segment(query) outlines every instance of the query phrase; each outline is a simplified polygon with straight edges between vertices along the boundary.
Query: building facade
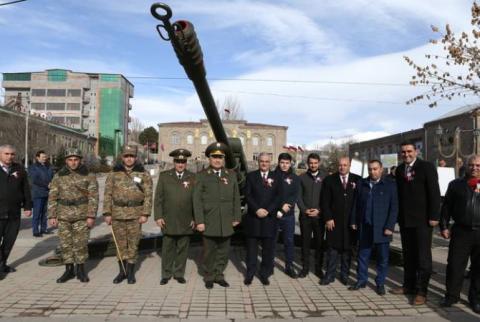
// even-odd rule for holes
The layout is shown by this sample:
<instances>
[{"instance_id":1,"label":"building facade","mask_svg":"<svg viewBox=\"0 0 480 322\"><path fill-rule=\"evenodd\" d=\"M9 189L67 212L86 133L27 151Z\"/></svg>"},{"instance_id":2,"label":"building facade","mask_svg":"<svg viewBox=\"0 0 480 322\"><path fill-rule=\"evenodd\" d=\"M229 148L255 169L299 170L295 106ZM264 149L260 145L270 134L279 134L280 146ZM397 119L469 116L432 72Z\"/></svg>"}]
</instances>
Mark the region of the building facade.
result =
<instances>
[{"instance_id":1,"label":"building facade","mask_svg":"<svg viewBox=\"0 0 480 322\"><path fill-rule=\"evenodd\" d=\"M53 122L47 120L37 115L31 114L28 118L28 143L27 148L28 154L27 159L31 161L34 160L35 153L39 150L43 150L52 156L60 155L66 148L77 147L86 155L94 155L94 151L97 140L96 138L78 130ZM17 153L17 160L24 160L26 156L25 150L25 139L27 122L25 113L8 108L0 107L0 124L3 124L0 128L0 145L7 144L15 146Z\"/></svg>"},{"instance_id":2,"label":"building facade","mask_svg":"<svg viewBox=\"0 0 480 322\"><path fill-rule=\"evenodd\" d=\"M469 105L454 110L434 120L425 123L422 128L417 129L372 140L354 143L349 146L350 157L361 160L380 159L380 155L385 154L397 153L400 151L400 143L403 141L413 141L419 150L422 158L435 163L442 159L446 161L448 167L457 167L457 159L464 161L472 154L478 154L480 151L480 106L476 105ZM400 156L398 153L398 159L400 160Z\"/></svg>"},{"instance_id":3,"label":"building facade","mask_svg":"<svg viewBox=\"0 0 480 322\"><path fill-rule=\"evenodd\" d=\"M6 107L29 109L34 113L38 114L47 119L62 125L82 131L87 135L98 138L95 148L95 153L113 157L118 152L121 145L127 141L130 104L129 100L134 94L134 87L126 78L118 74L108 74L73 72L68 70L54 69L41 72L9 73L4 73L2 85L5 90L5 103Z\"/></svg>"},{"instance_id":4,"label":"building facade","mask_svg":"<svg viewBox=\"0 0 480 322\"><path fill-rule=\"evenodd\" d=\"M247 162L256 162L259 152L266 152L270 154L275 162L280 153L285 152L286 139L288 127L284 126L254 123L249 123L243 120L225 120L222 122L228 137L240 138ZM162 123L158 124L159 128L159 142L158 161L171 162L171 158L167 155L173 150L179 148L185 148L192 151L192 160L206 160L205 153L206 147L215 140L212 130L207 120L200 120L200 122L182 122Z\"/></svg>"}]
</instances>

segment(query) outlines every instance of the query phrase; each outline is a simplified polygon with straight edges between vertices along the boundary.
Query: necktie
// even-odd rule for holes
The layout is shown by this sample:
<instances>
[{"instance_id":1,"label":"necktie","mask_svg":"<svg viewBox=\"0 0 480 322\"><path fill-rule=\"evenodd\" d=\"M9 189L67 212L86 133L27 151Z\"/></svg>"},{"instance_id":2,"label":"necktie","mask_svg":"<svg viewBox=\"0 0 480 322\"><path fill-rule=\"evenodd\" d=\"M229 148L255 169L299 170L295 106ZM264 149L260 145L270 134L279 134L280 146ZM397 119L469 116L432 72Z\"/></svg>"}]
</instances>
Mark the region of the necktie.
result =
<instances>
[{"instance_id":1,"label":"necktie","mask_svg":"<svg viewBox=\"0 0 480 322\"><path fill-rule=\"evenodd\" d=\"M178 179L182 179L182 174L178 174Z\"/></svg>"},{"instance_id":2,"label":"necktie","mask_svg":"<svg viewBox=\"0 0 480 322\"><path fill-rule=\"evenodd\" d=\"M214 172L216 173L215 174L219 177L221 176L221 171L219 170Z\"/></svg>"},{"instance_id":3,"label":"necktie","mask_svg":"<svg viewBox=\"0 0 480 322\"><path fill-rule=\"evenodd\" d=\"M342 185L344 190L345 189L346 191L347 187L347 183L346 176L341 176L342 180Z\"/></svg>"}]
</instances>

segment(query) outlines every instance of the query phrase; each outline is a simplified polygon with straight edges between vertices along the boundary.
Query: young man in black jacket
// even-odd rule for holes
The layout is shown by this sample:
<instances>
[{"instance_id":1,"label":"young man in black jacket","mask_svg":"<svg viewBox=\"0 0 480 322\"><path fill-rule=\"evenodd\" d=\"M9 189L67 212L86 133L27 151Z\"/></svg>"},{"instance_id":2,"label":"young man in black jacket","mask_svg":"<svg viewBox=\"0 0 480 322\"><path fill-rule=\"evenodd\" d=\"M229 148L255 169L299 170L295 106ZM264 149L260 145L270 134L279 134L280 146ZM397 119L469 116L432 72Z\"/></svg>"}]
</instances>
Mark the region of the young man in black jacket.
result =
<instances>
[{"instance_id":1,"label":"young man in black jacket","mask_svg":"<svg viewBox=\"0 0 480 322\"><path fill-rule=\"evenodd\" d=\"M14 162L16 152L14 147L10 145L1 145L0 148L0 280L5 278L6 274L14 272L14 268L7 265L7 260L9 256L17 237L21 221L21 208L23 208L25 216L29 217L31 214L32 203L29 184L26 171L20 164Z\"/></svg>"},{"instance_id":2,"label":"young man in black jacket","mask_svg":"<svg viewBox=\"0 0 480 322\"><path fill-rule=\"evenodd\" d=\"M323 266L323 243L325 231L320 206L320 199L323 177L319 170L320 162L320 157L317 153L312 153L307 156L308 171L300 176L300 189L297 204L300 210L300 215L299 219L302 239L302 260L303 268L298 277L303 278L308 275L310 267L310 250L312 235L313 234L315 249L315 273L319 278L323 277L322 264Z\"/></svg>"},{"instance_id":3,"label":"young man in black jacket","mask_svg":"<svg viewBox=\"0 0 480 322\"><path fill-rule=\"evenodd\" d=\"M480 155L476 155L469 158L466 170L466 177L462 177L454 180L449 184L442 208L440 223L440 228L442 236L446 239L450 239L446 277L446 293L441 305L445 307L450 307L459 300L464 276L464 273L469 257L471 258L471 279L469 297L469 301L473 311L480 314ZM454 219L454 225L450 228L450 218Z\"/></svg>"}]
</instances>

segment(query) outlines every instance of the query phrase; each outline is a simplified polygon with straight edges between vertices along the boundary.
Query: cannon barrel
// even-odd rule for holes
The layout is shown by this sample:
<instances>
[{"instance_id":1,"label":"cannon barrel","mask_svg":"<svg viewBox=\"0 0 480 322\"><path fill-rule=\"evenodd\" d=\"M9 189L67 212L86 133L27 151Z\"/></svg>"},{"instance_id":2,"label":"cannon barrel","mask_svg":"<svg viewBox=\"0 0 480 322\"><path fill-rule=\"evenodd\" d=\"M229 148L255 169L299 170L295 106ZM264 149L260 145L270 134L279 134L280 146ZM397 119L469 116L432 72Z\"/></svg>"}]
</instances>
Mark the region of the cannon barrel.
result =
<instances>
[{"instance_id":1,"label":"cannon barrel","mask_svg":"<svg viewBox=\"0 0 480 322\"><path fill-rule=\"evenodd\" d=\"M240 183L247 170L247 165L241 142L238 138L228 138L225 131L207 80L201 47L194 28L193 24L185 20L181 20L171 24L170 19L172 15L172 11L168 5L161 3L154 3L151 7L151 12L154 17L164 23L157 26L157 29L162 39L170 41L180 63L183 67L188 77L193 83L216 140L225 144L229 147L226 157L226 167L230 169L235 169L240 176ZM168 35L163 35L162 29L166 31ZM161 10L164 14L159 13Z\"/></svg>"}]
</instances>

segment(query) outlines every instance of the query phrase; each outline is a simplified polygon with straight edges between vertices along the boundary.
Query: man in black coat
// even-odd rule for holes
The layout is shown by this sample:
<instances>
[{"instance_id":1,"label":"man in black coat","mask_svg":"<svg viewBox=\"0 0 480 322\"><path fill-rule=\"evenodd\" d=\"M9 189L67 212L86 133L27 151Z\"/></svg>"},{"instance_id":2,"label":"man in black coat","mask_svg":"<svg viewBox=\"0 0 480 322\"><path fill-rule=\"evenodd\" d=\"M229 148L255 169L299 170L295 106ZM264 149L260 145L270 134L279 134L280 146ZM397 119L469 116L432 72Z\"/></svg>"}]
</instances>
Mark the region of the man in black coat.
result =
<instances>
[{"instance_id":1,"label":"man in black coat","mask_svg":"<svg viewBox=\"0 0 480 322\"><path fill-rule=\"evenodd\" d=\"M17 237L21 221L21 209L23 206L25 216L29 217L31 214L32 203L29 184L27 174L24 168L19 164L14 162L15 154L15 148L10 145L2 145L0 148L0 280L5 278L6 274L16 271L6 263Z\"/></svg>"},{"instance_id":2,"label":"man in black coat","mask_svg":"<svg viewBox=\"0 0 480 322\"><path fill-rule=\"evenodd\" d=\"M248 214L244 217L243 226L245 230L247 252L246 257L247 271L244 282L245 285L250 285L256 272L257 260L258 244L261 244L262 250L262 260L259 275L260 280L263 285L269 285L269 277L273 271L274 258L273 254L273 241L276 236L278 227L277 218L277 210L281 207L282 193L281 184L280 180L274 172L270 171L271 158L269 154L265 153L260 153L258 158L259 166L258 170L251 172L247 175L245 193L248 210Z\"/></svg>"},{"instance_id":3,"label":"man in black coat","mask_svg":"<svg viewBox=\"0 0 480 322\"><path fill-rule=\"evenodd\" d=\"M462 177L454 180L449 184L442 207L440 226L442 236L446 239L450 239L448 258L448 263L446 273L446 293L441 305L445 307L450 307L459 300L463 282L464 273L469 257L472 263L471 268L471 279L469 297L469 301L473 311L480 314L480 155L476 155L469 158L467 162L466 177ZM454 225L450 228L450 218L454 218Z\"/></svg>"},{"instance_id":4,"label":"man in black coat","mask_svg":"<svg viewBox=\"0 0 480 322\"><path fill-rule=\"evenodd\" d=\"M440 194L437 171L432 163L417 158L417 152L414 142L403 142L401 146L401 156L404 162L396 169L396 179L399 197L399 213L398 220L400 228L404 266L404 277L403 286L391 292L395 294L410 294L415 295L413 305L422 305L426 303L427 290L432 270L432 255L431 248L433 227L438 224L440 215Z\"/></svg>"},{"instance_id":5,"label":"man in black coat","mask_svg":"<svg viewBox=\"0 0 480 322\"><path fill-rule=\"evenodd\" d=\"M321 201L321 207L327 232L326 231L328 249L327 254L327 271L320 283L322 285L327 285L335 280L336 268L339 257L341 261L340 282L345 285L348 283L348 277L351 265L352 249L352 244L355 239L354 233L349 224L350 215L353 204L355 189L361 177L350 172L351 163L349 157L341 157L339 160L338 172L326 177L323 183Z\"/></svg>"},{"instance_id":6,"label":"man in black coat","mask_svg":"<svg viewBox=\"0 0 480 322\"><path fill-rule=\"evenodd\" d=\"M320 201L321 191L323 176L320 172L319 168L321 160L319 155L313 152L307 156L308 171L300 176L300 190L297 204L300 210L299 220L302 240L302 263L303 267L298 277L303 278L308 275L310 268L310 252L312 236L313 233L315 252L315 274L320 278L324 277L322 269L323 263L323 244L325 231L322 217Z\"/></svg>"}]
</instances>

